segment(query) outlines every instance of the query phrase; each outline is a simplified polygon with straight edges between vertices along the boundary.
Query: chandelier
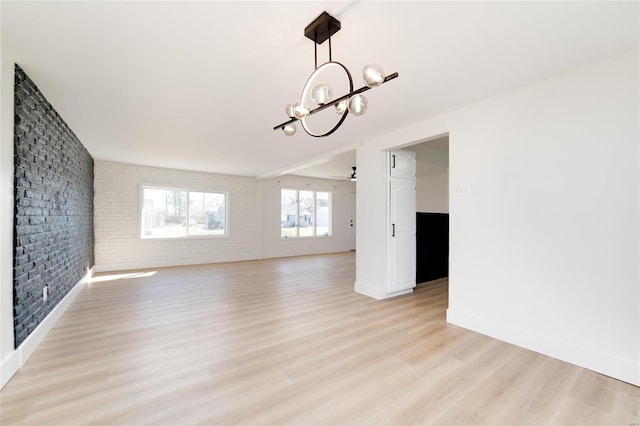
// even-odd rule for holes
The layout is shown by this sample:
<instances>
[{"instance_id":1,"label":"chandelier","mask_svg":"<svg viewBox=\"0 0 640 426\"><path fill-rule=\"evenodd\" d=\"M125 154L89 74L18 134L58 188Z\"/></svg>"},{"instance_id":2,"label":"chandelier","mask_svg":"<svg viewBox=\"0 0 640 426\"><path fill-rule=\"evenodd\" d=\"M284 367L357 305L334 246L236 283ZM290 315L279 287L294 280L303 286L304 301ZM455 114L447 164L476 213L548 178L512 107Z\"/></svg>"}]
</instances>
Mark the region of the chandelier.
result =
<instances>
[{"instance_id":1,"label":"chandelier","mask_svg":"<svg viewBox=\"0 0 640 426\"><path fill-rule=\"evenodd\" d=\"M350 72L342 63L332 60L331 51L331 36L341 29L341 22L328 13L324 12L306 27L304 33L306 37L314 41L314 60L315 70L307 80L299 100L286 105L285 112L289 120L274 127L274 130L282 129L285 135L290 136L296 133L296 122L300 122L305 132L314 137L322 137L330 135L337 130L344 121L349 113L358 116L362 115L367 111L368 102L362 93L397 77L397 72L385 76L384 68L377 64L370 64L364 67L363 72L364 86L356 90L353 89L353 80ZM329 43L329 60L318 67L318 57L317 46L325 42L327 39ZM332 107L337 115L327 114L321 119L311 119L315 114ZM339 87L348 93L334 98L332 86Z\"/></svg>"}]
</instances>

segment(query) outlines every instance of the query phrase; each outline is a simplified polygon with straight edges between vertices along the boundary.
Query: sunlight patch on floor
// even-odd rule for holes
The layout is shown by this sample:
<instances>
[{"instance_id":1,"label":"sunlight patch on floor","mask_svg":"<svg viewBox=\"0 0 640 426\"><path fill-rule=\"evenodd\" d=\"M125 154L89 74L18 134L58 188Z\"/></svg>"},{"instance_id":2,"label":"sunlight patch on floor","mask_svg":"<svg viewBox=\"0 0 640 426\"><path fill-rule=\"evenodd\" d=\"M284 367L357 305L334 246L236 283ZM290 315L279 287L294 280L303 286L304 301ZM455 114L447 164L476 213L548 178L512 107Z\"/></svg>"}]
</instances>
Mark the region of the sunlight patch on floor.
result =
<instances>
[{"instance_id":1,"label":"sunlight patch on floor","mask_svg":"<svg viewBox=\"0 0 640 426\"><path fill-rule=\"evenodd\" d=\"M136 272L122 273L101 275L92 277L89 282L94 283L110 281L125 279L137 278L150 277L156 274L158 271L147 271L145 272Z\"/></svg>"}]
</instances>

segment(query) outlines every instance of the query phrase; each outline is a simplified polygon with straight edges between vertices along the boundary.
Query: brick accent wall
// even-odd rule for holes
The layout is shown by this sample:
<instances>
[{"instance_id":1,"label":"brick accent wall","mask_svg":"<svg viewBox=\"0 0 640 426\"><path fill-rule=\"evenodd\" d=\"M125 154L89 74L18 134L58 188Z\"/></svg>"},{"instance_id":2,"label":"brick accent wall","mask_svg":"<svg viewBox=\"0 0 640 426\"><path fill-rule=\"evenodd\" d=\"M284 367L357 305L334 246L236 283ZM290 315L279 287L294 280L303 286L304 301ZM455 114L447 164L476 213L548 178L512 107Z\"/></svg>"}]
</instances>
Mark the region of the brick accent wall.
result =
<instances>
[{"instance_id":1,"label":"brick accent wall","mask_svg":"<svg viewBox=\"0 0 640 426\"><path fill-rule=\"evenodd\" d=\"M255 259L257 251L258 203L256 178L153 167L98 160L95 163L95 235L96 271L105 271L244 260ZM229 237L158 240L140 238L140 185L183 188L191 190L228 192L229 222Z\"/></svg>"},{"instance_id":2,"label":"brick accent wall","mask_svg":"<svg viewBox=\"0 0 640 426\"><path fill-rule=\"evenodd\" d=\"M94 263L93 212L93 159L77 137L21 68L16 65L15 74L15 222L14 245L14 313L15 343L18 347L45 317L80 280ZM49 290L48 300L43 301L43 289L47 285Z\"/></svg>"}]
</instances>

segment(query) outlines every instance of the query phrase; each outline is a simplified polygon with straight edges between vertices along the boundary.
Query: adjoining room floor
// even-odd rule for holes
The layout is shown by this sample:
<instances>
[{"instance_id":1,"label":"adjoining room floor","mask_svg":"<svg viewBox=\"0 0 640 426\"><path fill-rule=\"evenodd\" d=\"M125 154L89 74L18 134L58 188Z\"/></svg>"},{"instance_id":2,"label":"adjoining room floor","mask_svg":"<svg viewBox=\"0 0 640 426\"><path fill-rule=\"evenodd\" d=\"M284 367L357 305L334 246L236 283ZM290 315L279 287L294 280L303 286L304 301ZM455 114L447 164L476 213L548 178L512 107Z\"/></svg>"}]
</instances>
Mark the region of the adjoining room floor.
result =
<instances>
[{"instance_id":1,"label":"adjoining room floor","mask_svg":"<svg viewBox=\"0 0 640 426\"><path fill-rule=\"evenodd\" d=\"M631 425L640 422L640 388L446 323L448 285L446 279L417 287L413 294L379 302L354 292L355 253L346 253L103 274L87 285L22 370L0 392L1 424L73 425L186 424L271 425L402 424L607 424Z\"/></svg>"}]
</instances>

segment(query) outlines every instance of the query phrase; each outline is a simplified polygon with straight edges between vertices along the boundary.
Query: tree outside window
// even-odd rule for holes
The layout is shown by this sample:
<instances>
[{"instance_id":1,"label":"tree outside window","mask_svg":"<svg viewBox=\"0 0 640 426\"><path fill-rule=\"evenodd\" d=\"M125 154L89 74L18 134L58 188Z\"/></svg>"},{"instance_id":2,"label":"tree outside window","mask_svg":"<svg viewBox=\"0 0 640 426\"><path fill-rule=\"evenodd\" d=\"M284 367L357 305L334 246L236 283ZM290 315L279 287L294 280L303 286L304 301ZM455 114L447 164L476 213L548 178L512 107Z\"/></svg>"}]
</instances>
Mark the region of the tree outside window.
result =
<instances>
[{"instance_id":1,"label":"tree outside window","mask_svg":"<svg viewBox=\"0 0 640 426\"><path fill-rule=\"evenodd\" d=\"M330 202L331 192L288 189L281 189L281 238L288 238L306 237L317 236L330 236L330 228L331 206Z\"/></svg>"},{"instance_id":2,"label":"tree outside window","mask_svg":"<svg viewBox=\"0 0 640 426\"><path fill-rule=\"evenodd\" d=\"M145 239L162 238L184 238L194 236L215 236L226 235L226 193L213 193L164 188L142 187L141 238Z\"/></svg>"}]
</instances>

